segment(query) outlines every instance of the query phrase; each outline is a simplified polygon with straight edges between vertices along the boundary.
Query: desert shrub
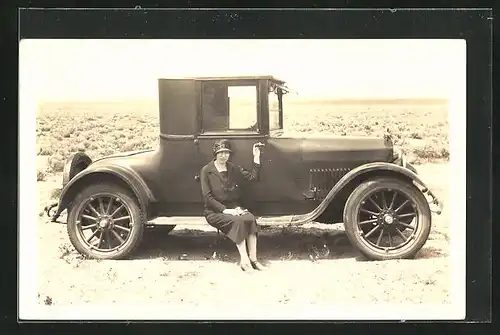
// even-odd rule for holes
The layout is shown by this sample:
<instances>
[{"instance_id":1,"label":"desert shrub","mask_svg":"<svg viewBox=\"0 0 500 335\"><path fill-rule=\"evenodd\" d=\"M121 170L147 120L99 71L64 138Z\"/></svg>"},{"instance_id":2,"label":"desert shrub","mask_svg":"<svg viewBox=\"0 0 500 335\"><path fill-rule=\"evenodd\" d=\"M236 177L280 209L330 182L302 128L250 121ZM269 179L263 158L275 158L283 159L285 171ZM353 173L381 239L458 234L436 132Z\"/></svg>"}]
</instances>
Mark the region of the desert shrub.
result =
<instances>
[{"instance_id":1,"label":"desert shrub","mask_svg":"<svg viewBox=\"0 0 500 335\"><path fill-rule=\"evenodd\" d=\"M75 132L74 128L70 128L68 129L64 129L62 133L62 137L67 138L68 138Z\"/></svg>"},{"instance_id":2,"label":"desert shrub","mask_svg":"<svg viewBox=\"0 0 500 335\"><path fill-rule=\"evenodd\" d=\"M38 154L44 156L49 156L53 154L53 151L51 147L50 146L40 147Z\"/></svg>"},{"instance_id":3,"label":"desert shrub","mask_svg":"<svg viewBox=\"0 0 500 335\"><path fill-rule=\"evenodd\" d=\"M37 172L37 181L42 181L46 180L46 176L47 176L46 172L44 170L38 169Z\"/></svg>"},{"instance_id":4,"label":"desert shrub","mask_svg":"<svg viewBox=\"0 0 500 335\"><path fill-rule=\"evenodd\" d=\"M62 190L62 188L56 188L51 191L51 199L56 199L60 197Z\"/></svg>"},{"instance_id":5,"label":"desert shrub","mask_svg":"<svg viewBox=\"0 0 500 335\"><path fill-rule=\"evenodd\" d=\"M417 132L412 132L409 136L410 138L417 139L422 139L423 137Z\"/></svg>"},{"instance_id":6,"label":"desert shrub","mask_svg":"<svg viewBox=\"0 0 500 335\"><path fill-rule=\"evenodd\" d=\"M62 172L64 169L65 162L63 156L58 154L51 156L48 161L49 168L51 172Z\"/></svg>"},{"instance_id":7,"label":"desert shrub","mask_svg":"<svg viewBox=\"0 0 500 335\"><path fill-rule=\"evenodd\" d=\"M421 159L422 162L431 161L438 159L449 159L449 150L445 148L437 148L433 146L426 144L424 147L420 148L415 148L412 150L414 155Z\"/></svg>"},{"instance_id":8,"label":"desert shrub","mask_svg":"<svg viewBox=\"0 0 500 335\"><path fill-rule=\"evenodd\" d=\"M446 148L441 148L441 157L445 159L449 159L450 157L450 153L448 149Z\"/></svg>"}]
</instances>

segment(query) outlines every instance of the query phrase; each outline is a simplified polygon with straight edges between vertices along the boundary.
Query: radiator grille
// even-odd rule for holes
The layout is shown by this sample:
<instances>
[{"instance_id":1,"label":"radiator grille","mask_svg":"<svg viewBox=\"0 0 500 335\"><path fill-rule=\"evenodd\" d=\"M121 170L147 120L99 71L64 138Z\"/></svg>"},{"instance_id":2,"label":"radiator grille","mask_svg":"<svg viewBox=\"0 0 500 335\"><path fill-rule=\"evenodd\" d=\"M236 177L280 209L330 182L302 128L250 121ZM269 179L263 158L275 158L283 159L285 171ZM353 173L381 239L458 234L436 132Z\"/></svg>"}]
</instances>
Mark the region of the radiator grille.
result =
<instances>
[{"instance_id":1,"label":"radiator grille","mask_svg":"<svg viewBox=\"0 0 500 335\"><path fill-rule=\"evenodd\" d=\"M320 200L324 199L333 186L346 174L351 170L348 168L316 168L309 170L309 183L310 189L316 191L316 199Z\"/></svg>"}]
</instances>

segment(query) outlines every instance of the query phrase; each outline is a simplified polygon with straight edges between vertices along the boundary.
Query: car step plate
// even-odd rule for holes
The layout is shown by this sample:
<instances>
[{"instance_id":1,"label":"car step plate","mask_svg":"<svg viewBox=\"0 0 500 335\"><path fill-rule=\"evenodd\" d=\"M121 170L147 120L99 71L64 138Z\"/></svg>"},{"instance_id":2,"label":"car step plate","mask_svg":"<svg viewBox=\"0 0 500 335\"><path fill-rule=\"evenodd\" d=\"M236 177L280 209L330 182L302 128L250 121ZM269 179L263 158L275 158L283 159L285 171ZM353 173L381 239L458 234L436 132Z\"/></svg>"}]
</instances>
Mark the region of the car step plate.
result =
<instances>
[{"instance_id":1,"label":"car step plate","mask_svg":"<svg viewBox=\"0 0 500 335\"><path fill-rule=\"evenodd\" d=\"M159 217L152 220L148 221L147 225L153 226L172 225L193 225L208 224L205 218L201 216L196 216L194 217ZM280 226L284 225L288 225L292 221L293 215L286 215L288 216L270 217L257 217L257 224L266 226L275 225Z\"/></svg>"}]
</instances>

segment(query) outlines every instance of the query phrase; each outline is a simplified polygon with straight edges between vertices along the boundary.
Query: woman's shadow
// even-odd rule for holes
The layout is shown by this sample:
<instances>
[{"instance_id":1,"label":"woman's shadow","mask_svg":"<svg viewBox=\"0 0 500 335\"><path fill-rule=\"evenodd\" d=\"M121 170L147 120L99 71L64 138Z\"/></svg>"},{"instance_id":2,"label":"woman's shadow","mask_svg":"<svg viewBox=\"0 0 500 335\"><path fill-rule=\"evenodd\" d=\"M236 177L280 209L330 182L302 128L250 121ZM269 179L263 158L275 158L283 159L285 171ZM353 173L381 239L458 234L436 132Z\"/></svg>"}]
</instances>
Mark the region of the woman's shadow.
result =
<instances>
[{"instance_id":1,"label":"woman's shadow","mask_svg":"<svg viewBox=\"0 0 500 335\"><path fill-rule=\"evenodd\" d=\"M335 230L315 228L291 227L284 228L278 227L261 228L258 239L258 257L264 263L275 260L309 260L353 258L358 257L359 253L353 248L343 230ZM141 245L133 258L156 258L165 257L171 260L215 260L231 262L239 261L238 253L234 243L222 234L215 231L210 231L190 229L175 229L169 233L162 233L162 229L153 228L146 230Z\"/></svg>"}]
</instances>

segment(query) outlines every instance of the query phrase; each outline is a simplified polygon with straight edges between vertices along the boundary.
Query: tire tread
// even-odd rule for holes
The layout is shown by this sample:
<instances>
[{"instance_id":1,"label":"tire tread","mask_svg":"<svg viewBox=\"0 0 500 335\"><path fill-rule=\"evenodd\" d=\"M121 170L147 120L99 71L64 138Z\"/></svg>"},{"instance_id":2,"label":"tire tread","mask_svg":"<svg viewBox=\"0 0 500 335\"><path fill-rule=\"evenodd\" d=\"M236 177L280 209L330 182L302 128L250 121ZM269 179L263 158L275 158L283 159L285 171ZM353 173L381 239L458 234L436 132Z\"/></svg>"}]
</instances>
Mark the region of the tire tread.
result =
<instances>
[{"instance_id":1,"label":"tire tread","mask_svg":"<svg viewBox=\"0 0 500 335\"><path fill-rule=\"evenodd\" d=\"M118 253L118 255L109 256L97 255L92 254L84 247L80 243L76 235L76 228L73 227L74 224L73 219L73 210L68 210L67 233L70 241L77 251L81 254L87 257L97 259L123 259L136 252L137 249L141 243L144 231L145 215L144 213L132 192L120 186L113 183L103 183L105 184L92 185L88 186L81 191L75 198L73 205L78 202L96 192L105 191L122 195L132 200L132 211L136 211L139 220L138 224L139 228L136 233L135 240L132 244Z\"/></svg>"},{"instance_id":2,"label":"tire tread","mask_svg":"<svg viewBox=\"0 0 500 335\"><path fill-rule=\"evenodd\" d=\"M362 183L356 187L348 198L344 209L343 218L347 237L363 256L369 259L374 260L407 259L414 257L425 244L430 232L432 221L430 209L426 200L422 193L413 185L396 178L385 177L381 178L371 179ZM355 229L357 229L351 222L350 217L354 208L353 208L365 193L369 189L376 185L384 183L394 185L404 183L404 187L408 189L420 201L424 204L423 211L423 217L424 231L417 242L414 242L413 246L408 250L404 251L401 255L396 255L392 254L387 256L382 255L369 249L357 241Z\"/></svg>"}]
</instances>

